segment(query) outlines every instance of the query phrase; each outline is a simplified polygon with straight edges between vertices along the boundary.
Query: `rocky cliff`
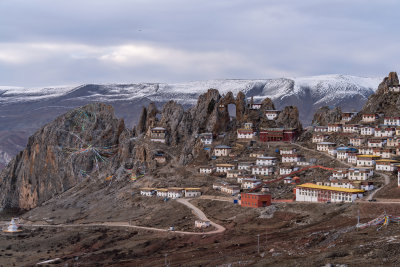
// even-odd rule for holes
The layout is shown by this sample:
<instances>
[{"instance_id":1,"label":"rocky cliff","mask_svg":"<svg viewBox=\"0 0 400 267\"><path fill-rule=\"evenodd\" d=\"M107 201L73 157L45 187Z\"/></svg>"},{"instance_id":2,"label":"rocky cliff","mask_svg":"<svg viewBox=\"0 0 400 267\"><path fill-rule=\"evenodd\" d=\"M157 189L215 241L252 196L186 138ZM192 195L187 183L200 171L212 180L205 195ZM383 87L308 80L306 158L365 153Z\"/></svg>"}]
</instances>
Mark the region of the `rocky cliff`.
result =
<instances>
[{"instance_id":1,"label":"rocky cliff","mask_svg":"<svg viewBox=\"0 0 400 267\"><path fill-rule=\"evenodd\" d=\"M318 109L316 113L315 113L312 121L312 125L326 126L331 123L338 123L341 121L342 117L342 112L340 107L336 107L331 109L329 107L325 106Z\"/></svg>"},{"instance_id":2,"label":"rocky cliff","mask_svg":"<svg viewBox=\"0 0 400 267\"><path fill-rule=\"evenodd\" d=\"M29 138L26 148L17 155L0 174L0 202L2 208L13 208L30 209L58 194L74 186L81 180L89 176L95 171L106 169L102 163L118 149L120 135L125 129L123 120L118 120L114 115L112 106L101 104L90 104L59 117L54 121L46 125Z\"/></svg>"},{"instance_id":3,"label":"rocky cliff","mask_svg":"<svg viewBox=\"0 0 400 267\"><path fill-rule=\"evenodd\" d=\"M400 93L392 92L389 91L389 87L395 85L399 85L399 80L396 72L390 72L388 76L384 78L382 82L379 84L378 89L375 94L372 94L368 99L366 103L362 109L359 113L360 115L356 117L353 121L357 121L361 120L361 114L374 114L374 113L378 114L383 113L387 116L400 116Z\"/></svg>"}]
</instances>

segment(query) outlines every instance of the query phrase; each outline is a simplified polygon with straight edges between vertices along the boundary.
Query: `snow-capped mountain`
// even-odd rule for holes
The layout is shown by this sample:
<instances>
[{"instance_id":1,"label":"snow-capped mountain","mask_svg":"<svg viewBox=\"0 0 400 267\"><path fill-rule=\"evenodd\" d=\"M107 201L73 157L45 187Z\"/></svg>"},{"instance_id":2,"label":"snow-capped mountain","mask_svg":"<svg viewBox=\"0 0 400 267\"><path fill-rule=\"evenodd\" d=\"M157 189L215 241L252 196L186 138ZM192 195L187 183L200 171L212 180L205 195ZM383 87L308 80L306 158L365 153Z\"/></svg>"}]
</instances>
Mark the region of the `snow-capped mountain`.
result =
<instances>
[{"instance_id":1,"label":"snow-capped mountain","mask_svg":"<svg viewBox=\"0 0 400 267\"><path fill-rule=\"evenodd\" d=\"M188 107L196 103L198 96L210 88L218 89L222 95L230 91L236 94L242 90L248 98L253 97L255 101L260 101L267 97L271 98L278 109L282 108L287 105L296 105L300 111L300 118L305 126L309 124L315 111L322 106L341 106L343 110L359 110L381 82L382 78L367 78L344 75L323 75L319 76L292 78L250 80L213 80L171 84L161 83L115 84L107 84L103 85L89 84L77 86L63 86L40 88L28 88L0 86L0 165L4 164L24 146L29 135L51 120L70 109L92 102L106 102L113 105L118 116L124 118L127 125L131 127L136 123L142 106L154 101L159 106L170 100L174 100Z\"/></svg>"}]
</instances>

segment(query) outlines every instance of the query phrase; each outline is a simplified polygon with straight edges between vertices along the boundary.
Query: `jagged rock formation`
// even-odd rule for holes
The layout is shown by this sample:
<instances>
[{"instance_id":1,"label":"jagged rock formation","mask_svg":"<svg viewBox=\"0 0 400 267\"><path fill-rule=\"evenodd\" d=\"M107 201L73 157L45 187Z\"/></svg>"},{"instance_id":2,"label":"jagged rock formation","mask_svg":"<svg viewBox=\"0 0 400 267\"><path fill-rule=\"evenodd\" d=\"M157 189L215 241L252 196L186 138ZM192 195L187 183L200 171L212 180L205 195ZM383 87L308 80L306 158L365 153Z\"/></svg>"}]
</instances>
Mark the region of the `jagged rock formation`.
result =
<instances>
[{"instance_id":1,"label":"jagged rock formation","mask_svg":"<svg viewBox=\"0 0 400 267\"><path fill-rule=\"evenodd\" d=\"M400 116L400 93L392 92L389 91L389 87L395 85L399 85L399 80L396 72L390 72L388 76L383 79L378 88L377 92L369 97L367 102L359 113L360 114L371 114L375 113L378 114L383 113L387 116ZM357 121L361 120L361 116L359 114L353 121Z\"/></svg>"},{"instance_id":2,"label":"jagged rock formation","mask_svg":"<svg viewBox=\"0 0 400 267\"><path fill-rule=\"evenodd\" d=\"M0 198L1 208L13 208L30 209L42 203L52 197L76 185L84 175L91 173L96 167L96 162L101 161L92 152L82 152L80 151L92 147L109 147L118 146L120 136L125 129L124 121L116 118L112 107L104 104L90 104L59 117L53 122L46 125L30 137L26 148L18 154L0 174Z\"/></svg>"},{"instance_id":3,"label":"jagged rock formation","mask_svg":"<svg viewBox=\"0 0 400 267\"><path fill-rule=\"evenodd\" d=\"M302 129L302 125L299 119L299 112L297 107L293 106L286 106L278 116L276 120L277 127L290 128L296 128L300 130Z\"/></svg>"},{"instance_id":4,"label":"jagged rock formation","mask_svg":"<svg viewBox=\"0 0 400 267\"><path fill-rule=\"evenodd\" d=\"M156 106L153 102L151 102L148 107L149 108L143 107L142 110L141 115L140 115L138 123L135 130L136 130L136 134L139 135L144 133L150 128L154 127L157 121L157 115L159 112Z\"/></svg>"},{"instance_id":5,"label":"jagged rock formation","mask_svg":"<svg viewBox=\"0 0 400 267\"><path fill-rule=\"evenodd\" d=\"M326 126L327 125L331 123L338 123L341 121L342 117L342 112L340 107L336 107L332 109L328 108L330 107L325 106L318 109L316 113L315 113L312 121L312 125Z\"/></svg>"}]
</instances>

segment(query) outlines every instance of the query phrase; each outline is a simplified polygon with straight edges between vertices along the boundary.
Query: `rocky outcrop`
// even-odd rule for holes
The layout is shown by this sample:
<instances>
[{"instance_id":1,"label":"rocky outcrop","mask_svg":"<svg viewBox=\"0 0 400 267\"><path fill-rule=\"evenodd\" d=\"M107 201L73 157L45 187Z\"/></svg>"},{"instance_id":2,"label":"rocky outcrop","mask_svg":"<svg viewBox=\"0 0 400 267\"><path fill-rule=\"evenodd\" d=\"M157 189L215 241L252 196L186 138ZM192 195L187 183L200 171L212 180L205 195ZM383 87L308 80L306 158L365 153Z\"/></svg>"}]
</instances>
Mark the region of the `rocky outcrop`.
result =
<instances>
[{"instance_id":1,"label":"rocky outcrop","mask_svg":"<svg viewBox=\"0 0 400 267\"><path fill-rule=\"evenodd\" d=\"M261 103L261 111L264 112L267 110L275 110L275 106L273 102L270 98L265 98Z\"/></svg>"},{"instance_id":2,"label":"rocky outcrop","mask_svg":"<svg viewBox=\"0 0 400 267\"><path fill-rule=\"evenodd\" d=\"M148 107L149 108L143 107L142 110L141 115L140 115L138 123L135 128L136 134L138 135L146 133L147 130L155 126L157 121L157 115L159 112L156 106L153 102L151 102Z\"/></svg>"},{"instance_id":3,"label":"rocky outcrop","mask_svg":"<svg viewBox=\"0 0 400 267\"><path fill-rule=\"evenodd\" d=\"M18 154L0 174L0 200L1 208L11 208L30 209L42 203L52 197L74 186L81 180L89 176L92 172L101 170L103 161L113 154L119 145L120 137L125 128L123 120L118 120L114 115L114 111L111 106L103 104L90 104L59 117L53 122L48 124L31 136L25 149Z\"/></svg>"},{"instance_id":4,"label":"rocky outcrop","mask_svg":"<svg viewBox=\"0 0 400 267\"><path fill-rule=\"evenodd\" d=\"M342 117L342 112L340 107L336 107L332 109L326 106L324 106L317 110L312 121L312 125L326 126L331 123L338 123L341 121Z\"/></svg>"},{"instance_id":5,"label":"rocky outcrop","mask_svg":"<svg viewBox=\"0 0 400 267\"><path fill-rule=\"evenodd\" d=\"M371 95L359 114L370 114L374 113L378 114L383 113L387 116L400 116L400 93L390 92L388 87L399 84L399 80L396 72L390 72L388 76L383 79L378 88L375 94ZM357 122L362 119L360 115L353 120L353 122Z\"/></svg>"},{"instance_id":6,"label":"rocky outcrop","mask_svg":"<svg viewBox=\"0 0 400 267\"><path fill-rule=\"evenodd\" d=\"M276 120L276 123L277 127L288 128L298 128L296 129L302 130L302 125L299 119L299 112L296 106L286 106L278 116Z\"/></svg>"}]
</instances>

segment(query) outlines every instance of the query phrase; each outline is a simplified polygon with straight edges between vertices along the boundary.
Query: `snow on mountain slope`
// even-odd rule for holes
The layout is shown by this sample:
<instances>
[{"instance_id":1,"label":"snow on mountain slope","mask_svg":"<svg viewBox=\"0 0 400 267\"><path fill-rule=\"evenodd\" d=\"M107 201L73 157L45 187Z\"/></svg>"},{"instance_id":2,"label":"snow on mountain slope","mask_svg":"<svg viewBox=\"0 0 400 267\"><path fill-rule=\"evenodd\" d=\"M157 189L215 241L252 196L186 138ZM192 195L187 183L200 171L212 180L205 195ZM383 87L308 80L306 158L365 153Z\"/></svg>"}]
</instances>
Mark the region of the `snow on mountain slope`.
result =
<instances>
[{"instance_id":1,"label":"snow on mountain slope","mask_svg":"<svg viewBox=\"0 0 400 267\"><path fill-rule=\"evenodd\" d=\"M88 85L82 85L78 87L66 86L39 88L23 88L17 87L9 88L4 86L0 87L0 103L7 104L18 102L23 102L36 101L64 96L67 97L73 97L74 92L81 90L86 91L78 96L84 99L109 102L118 101L126 101L145 97L153 101L167 101L172 99L184 104L193 104L197 101L196 97L210 88L214 88L219 90L221 94L225 94L231 90L236 95L239 91L243 91L248 97L252 96L256 99L262 99L269 96L273 100L295 95L303 95L305 90L310 90L311 96L319 102L328 102L335 98L337 94L341 95L346 94L350 95L359 94L363 96L368 96L375 91L382 78L367 78L343 75L322 75L318 76L257 80L218 80L198 81L183 83L168 84L162 83L116 84L95 85L89 88Z\"/></svg>"}]
</instances>

